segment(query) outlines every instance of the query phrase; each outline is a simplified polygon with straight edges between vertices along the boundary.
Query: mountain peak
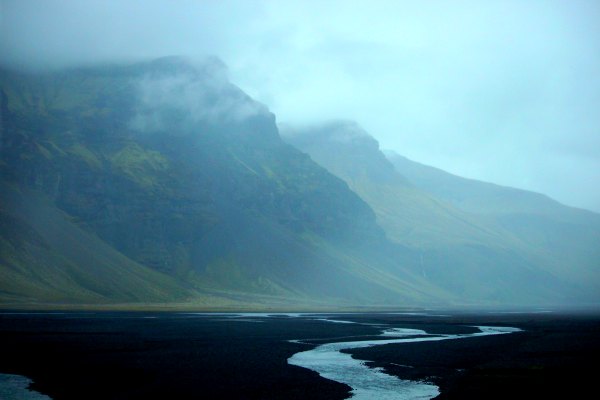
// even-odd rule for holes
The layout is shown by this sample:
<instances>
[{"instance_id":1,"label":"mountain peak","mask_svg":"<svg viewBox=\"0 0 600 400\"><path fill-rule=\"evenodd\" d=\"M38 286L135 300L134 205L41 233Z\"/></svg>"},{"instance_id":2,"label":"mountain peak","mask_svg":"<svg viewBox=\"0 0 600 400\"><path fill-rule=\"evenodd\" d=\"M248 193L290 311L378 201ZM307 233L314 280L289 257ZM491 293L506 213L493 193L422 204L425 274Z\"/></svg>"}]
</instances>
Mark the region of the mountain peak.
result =
<instances>
[{"instance_id":1,"label":"mountain peak","mask_svg":"<svg viewBox=\"0 0 600 400\"><path fill-rule=\"evenodd\" d=\"M325 141L333 144L336 143L344 146L359 147L369 151L379 151L379 142L374 138L356 121L342 119L328 121L317 125L298 127L291 127L287 125L280 125L280 133L294 142L305 142L303 141L313 142L317 140L321 142Z\"/></svg>"},{"instance_id":2,"label":"mountain peak","mask_svg":"<svg viewBox=\"0 0 600 400\"><path fill-rule=\"evenodd\" d=\"M381 182L388 181L407 183L403 177L395 171L392 165L380 150L378 142L356 122L349 120L334 120L316 126L296 128L282 127L280 130L284 139L306 152L318 163L322 165L335 175L345 177L352 180L364 178Z\"/></svg>"}]
</instances>

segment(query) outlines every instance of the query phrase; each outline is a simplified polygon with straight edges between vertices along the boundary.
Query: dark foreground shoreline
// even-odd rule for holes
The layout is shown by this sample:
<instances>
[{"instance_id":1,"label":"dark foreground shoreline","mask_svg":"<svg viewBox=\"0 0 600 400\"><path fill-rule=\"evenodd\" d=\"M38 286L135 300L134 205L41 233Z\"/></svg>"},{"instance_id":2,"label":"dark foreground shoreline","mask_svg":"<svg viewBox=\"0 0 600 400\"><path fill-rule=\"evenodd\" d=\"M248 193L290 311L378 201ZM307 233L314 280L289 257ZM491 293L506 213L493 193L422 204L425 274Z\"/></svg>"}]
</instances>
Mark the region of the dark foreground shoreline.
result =
<instances>
[{"instance_id":1,"label":"dark foreground shoreline","mask_svg":"<svg viewBox=\"0 0 600 400\"><path fill-rule=\"evenodd\" d=\"M57 314L0 313L0 373L24 375L34 380L32 388L55 399L133 399L152 398L197 399L345 399L349 394L348 386L323 379L310 370L288 365L286 360L296 352L307 350L322 342L354 340L378 334L381 328L373 325L331 323L313 318L280 316L265 318L259 316L240 318L216 315L200 316L172 313L122 312L68 313ZM600 316L588 314L463 314L447 317L416 315L373 314L347 314L331 318L370 324L389 324L436 333L468 333L477 325L520 327L523 333L433 342L386 345L350 351L357 358L367 360L404 379L431 381L441 388L439 399L543 398L596 396L594 364L600 355ZM308 343L290 343L290 339L300 339Z\"/></svg>"}]
</instances>

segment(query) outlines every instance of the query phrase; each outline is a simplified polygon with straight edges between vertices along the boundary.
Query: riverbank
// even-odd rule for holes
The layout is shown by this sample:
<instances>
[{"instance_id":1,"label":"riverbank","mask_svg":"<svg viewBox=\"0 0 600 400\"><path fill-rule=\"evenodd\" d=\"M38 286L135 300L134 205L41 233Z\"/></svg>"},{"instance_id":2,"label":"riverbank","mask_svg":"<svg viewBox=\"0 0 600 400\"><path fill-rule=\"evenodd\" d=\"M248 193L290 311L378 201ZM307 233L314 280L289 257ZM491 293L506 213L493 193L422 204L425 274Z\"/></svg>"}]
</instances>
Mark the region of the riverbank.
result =
<instances>
[{"instance_id":1,"label":"riverbank","mask_svg":"<svg viewBox=\"0 0 600 400\"><path fill-rule=\"evenodd\" d=\"M319 344L353 340L388 339L379 336L383 328L417 329L434 334L469 334L477 331L476 326L512 326L521 328L525 332L433 342L394 344L349 350L357 358L374 361L387 372L403 379L428 380L440 387L440 399L505 398L524 397L543 398L570 390L575 394L595 395L591 371L586 368L600 357L600 317L592 315L561 315L553 313L518 314L458 314L437 312L428 314L416 312L379 314L282 315L246 314L143 313L139 312L39 313L0 314L0 373L23 375L35 381L32 388L55 399L136 399L159 398L195 399L201 397L215 399L345 399L350 393L349 386L321 378L316 372L288 364L287 360L295 354L312 349Z\"/></svg>"}]
</instances>

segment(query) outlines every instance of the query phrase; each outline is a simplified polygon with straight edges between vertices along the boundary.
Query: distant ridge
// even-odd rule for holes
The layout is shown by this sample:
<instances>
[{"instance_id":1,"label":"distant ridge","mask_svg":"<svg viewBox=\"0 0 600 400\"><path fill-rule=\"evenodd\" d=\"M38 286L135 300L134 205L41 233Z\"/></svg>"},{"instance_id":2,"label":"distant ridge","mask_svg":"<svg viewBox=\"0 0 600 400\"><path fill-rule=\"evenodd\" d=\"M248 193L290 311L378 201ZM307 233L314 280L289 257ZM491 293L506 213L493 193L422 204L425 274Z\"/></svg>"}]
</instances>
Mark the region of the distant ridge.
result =
<instances>
[{"instance_id":1,"label":"distant ridge","mask_svg":"<svg viewBox=\"0 0 600 400\"><path fill-rule=\"evenodd\" d=\"M308 154L317 162L342 179L374 209L378 221L390 239L418 252L422 274L434 283L463 298L472 300L527 303L536 302L561 304L572 302L598 302L600 283L600 226L596 214L564 206L540 194L465 179L415 163L395 154L384 154L375 140L357 124L349 121L334 121L325 124L301 128L282 128L286 140Z\"/></svg>"},{"instance_id":2,"label":"distant ridge","mask_svg":"<svg viewBox=\"0 0 600 400\"><path fill-rule=\"evenodd\" d=\"M503 229L546 256L548 269L567 280L586 282L593 290L600 291L600 215L591 211L566 206L542 194L522 190L459 177L438 169L417 163L389 151L387 156L397 170L416 186L464 211L475 214L493 221Z\"/></svg>"}]
</instances>

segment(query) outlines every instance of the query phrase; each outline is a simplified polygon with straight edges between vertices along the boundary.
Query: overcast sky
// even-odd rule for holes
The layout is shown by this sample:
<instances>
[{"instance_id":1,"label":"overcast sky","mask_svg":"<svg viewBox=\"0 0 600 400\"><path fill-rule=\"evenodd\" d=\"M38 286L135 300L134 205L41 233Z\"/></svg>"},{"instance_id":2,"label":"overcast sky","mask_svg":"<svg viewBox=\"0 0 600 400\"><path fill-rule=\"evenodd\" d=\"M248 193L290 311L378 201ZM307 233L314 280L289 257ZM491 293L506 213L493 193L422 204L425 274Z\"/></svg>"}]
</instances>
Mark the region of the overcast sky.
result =
<instances>
[{"instance_id":1,"label":"overcast sky","mask_svg":"<svg viewBox=\"0 0 600 400\"><path fill-rule=\"evenodd\" d=\"M0 0L0 58L14 65L52 67L102 61L118 61L169 55L203 56L216 55L229 66L231 80L278 115L278 121L300 124L340 118L354 119L381 142L381 146L413 159L464 176L546 193L563 203L600 211L600 0L529 1L373 1L172 1Z\"/></svg>"}]
</instances>

